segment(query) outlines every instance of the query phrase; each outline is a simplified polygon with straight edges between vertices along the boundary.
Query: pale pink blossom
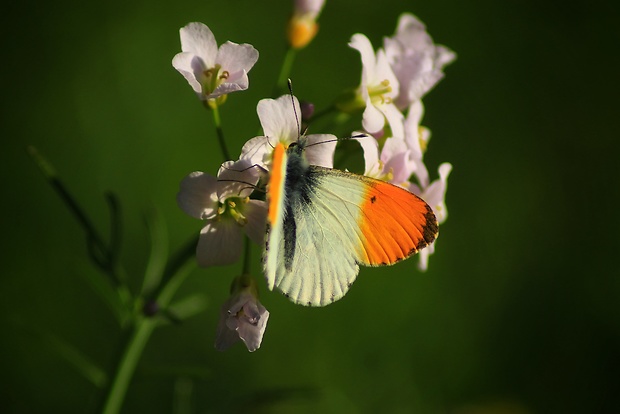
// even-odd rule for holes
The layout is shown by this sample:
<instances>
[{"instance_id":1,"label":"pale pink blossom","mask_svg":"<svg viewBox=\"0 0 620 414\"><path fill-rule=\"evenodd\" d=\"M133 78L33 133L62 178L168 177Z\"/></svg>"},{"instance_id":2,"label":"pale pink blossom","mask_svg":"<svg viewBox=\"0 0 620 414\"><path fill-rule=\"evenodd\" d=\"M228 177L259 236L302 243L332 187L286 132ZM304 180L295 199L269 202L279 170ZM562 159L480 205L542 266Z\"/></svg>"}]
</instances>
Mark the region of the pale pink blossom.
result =
<instances>
[{"instance_id":1,"label":"pale pink blossom","mask_svg":"<svg viewBox=\"0 0 620 414\"><path fill-rule=\"evenodd\" d=\"M410 160L410 151L406 144L404 138L394 137L387 138L379 154L379 148L378 141L371 136L364 136L357 139L363 149L365 166L364 175L390 182L403 187L408 187L409 183L409 179L416 169L416 163Z\"/></svg>"},{"instance_id":2,"label":"pale pink blossom","mask_svg":"<svg viewBox=\"0 0 620 414\"><path fill-rule=\"evenodd\" d=\"M257 106L257 111L264 135L252 138L243 146L240 159L245 160L251 165L257 165L268 171L270 166L273 149L278 142L283 143L287 148L291 143L299 141L301 134L299 117L301 113L299 102L295 96L285 95L277 99L262 99ZM333 156L337 141L335 135L325 134L312 134L305 136L307 143L305 154L306 158L310 164L333 168Z\"/></svg>"},{"instance_id":3,"label":"pale pink blossom","mask_svg":"<svg viewBox=\"0 0 620 414\"><path fill-rule=\"evenodd\" d=\"M399 91L399 82L392 70L384 51L380 48L376 54L368 38L362 34L354 34L349 46L359 51L362 59L362 72L361 83L357 92L360 98L365 104L362 125L367 132L374 134L382 130L387 122L391 130L391 136L403 137L403 115L394 103Z\"/></svg>"},{"instance_id":4,"label":"pale pink blossom","mask_svg":"<svg viewBox=\"0 0 620 414\"><path fill-rule=\"evenodd\" d=\"M172 64L185 78L201 100L214 99L233 92L248 89L249 81L247 74L256 62L258 58L258 51L249 44L238 44L228 41L218 48L214 35L208 27L201 23L193 22L180 29L182 52L177 54L173 59Z\"/></svg>"},{"instance_id":5,"label":"pale pink blossom","mask_svg":"<svg viewBox=\"0 0 620 414\"><path fill-rule=\"evenodd\" d=\"M198 264L204 267L230 264L239 260L243 247L243 236L244 232L255 243L263 245L267 209L265 201L248 199L258 180L256 172L244 160L234 163L230 161L223 164L217 178L202 172L193 172L182 180L177 198L178 205L188 215L205 221L205 226L202 228L196 250Z\"/></svg>"},{"instance_id":6,"label":"pale pink blossom","mask_svg":"<svg viewBox=\"0 0 620 414\"><path fill-rule=\"evenodd\" d=\"M241 339L247 347L248 351L253 352L260 347L267 323L269 317L269 313L263 305L258 301L257 294L257 289L253 278L247 275L243 275L236 278L234 282L231 297L225 302L221 308L220 317L215 344L216 349L220 351L224 351Z\"/></svg>"},{"instance_id":7,"label":"pale pink blossom","mask_svg":"<svg viewBox=\"0 0 620 414\"><path fill-rule=\"evenodd\" d=\"M448 213L445 201L448 177L452 169L451 163L443 163L438 167L439 178L435 180L425 188L421 188L415 184L411 184L409 190L413 193L419 196L426 201L428 205L432 208L439 224L444 223L447 219ZM420 251L418 266L421 270L427 270L429 257L434 253L435 242Z\"/></svg>"},{"instance_id":8,"label":"pale pink blossom","mask_svg":"<svg viewBox=\"0 0 620 414\"><path fill-rule=\"evenodd\" d=\"M456 54L445 46L436 45L426 30L425 25L410 13L405 13L400 16L395 36L384 38L384 48L390 65L399 82L400 89L395 103L400 109L404 110L413 102L422 98L444 76L443 67L455 60Z\"/></svg>"}]
</instances>

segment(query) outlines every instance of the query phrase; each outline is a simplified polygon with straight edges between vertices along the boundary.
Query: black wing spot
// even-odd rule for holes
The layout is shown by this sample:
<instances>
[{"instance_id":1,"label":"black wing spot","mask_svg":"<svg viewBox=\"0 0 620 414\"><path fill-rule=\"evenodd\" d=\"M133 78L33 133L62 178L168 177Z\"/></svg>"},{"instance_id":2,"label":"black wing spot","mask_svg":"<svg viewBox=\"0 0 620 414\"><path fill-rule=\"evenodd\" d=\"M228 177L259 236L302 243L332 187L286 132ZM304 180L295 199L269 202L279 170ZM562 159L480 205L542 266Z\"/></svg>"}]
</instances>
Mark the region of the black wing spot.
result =
<instances>
[{"instance_id":1,"label":"black wing spot","mask_svg":"<svg viewBox=\"0 0 620 414\"><path fill-rule=\"evenodd\" d=\"M373 195L370 199L371 203L375 204L373 203L375 203L377 199L376 196Z\"/></svg>"}]
</instances>

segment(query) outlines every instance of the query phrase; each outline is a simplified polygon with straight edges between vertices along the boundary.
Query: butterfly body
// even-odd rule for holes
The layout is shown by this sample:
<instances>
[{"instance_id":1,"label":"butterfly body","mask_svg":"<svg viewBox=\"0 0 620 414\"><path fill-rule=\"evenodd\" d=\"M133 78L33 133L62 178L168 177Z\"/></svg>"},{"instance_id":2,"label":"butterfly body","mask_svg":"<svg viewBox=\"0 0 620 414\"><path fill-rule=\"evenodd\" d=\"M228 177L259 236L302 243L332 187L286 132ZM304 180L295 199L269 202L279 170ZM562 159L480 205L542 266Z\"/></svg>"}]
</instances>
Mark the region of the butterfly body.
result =
<instances>
[{"instance_id":1,"label":"butterfly body","mask_svg":"<svg viewBox=\"0 0 620 414\"><path fill-rule=\"evenodd\" d=\"M277 287L294 302L310 306L323 306L333 302L345 295L358 274L359 265L374 266L393 264L415 253L434 241L438 230L436 219L431 209L423 200L403 189L383 181L347 172L308 164L304 154L307 141L303 136L287 148L279 142L274 149L272 167L268 190L268 231L265 249L264 266L269 288Z\"/></svg>"}]
</instances>

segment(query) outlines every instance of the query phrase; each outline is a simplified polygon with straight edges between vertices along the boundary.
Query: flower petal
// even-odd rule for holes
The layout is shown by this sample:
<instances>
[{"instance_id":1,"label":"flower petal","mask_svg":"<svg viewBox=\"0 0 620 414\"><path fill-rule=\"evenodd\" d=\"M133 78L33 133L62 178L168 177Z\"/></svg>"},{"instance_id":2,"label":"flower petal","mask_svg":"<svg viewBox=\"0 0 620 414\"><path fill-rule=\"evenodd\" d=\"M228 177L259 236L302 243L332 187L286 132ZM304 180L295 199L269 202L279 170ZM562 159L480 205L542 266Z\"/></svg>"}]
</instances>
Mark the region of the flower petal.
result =
<instances>
[{"instance_id":1,"label":"flower petal","mask_svg":"<svg viewBox=\"0 0 620 414\"><path fill-rule=\"evenodd\" d=\"M382 130L384 126L385 122L385 118L382 112L374 106L369 97L366 101L366 107L363 113L362 125L366 131L372 134L376 133Z\"/></svg>"},{"instance_id":2,"label":"flower petal","mask_svg":"<svg viewBox=\"0 0 620 414\"><path fill-rule=\"evenodd\" d=\"M251 44L238 44L228 41L221 45L217 54L217 58L216 63L220 64L223 70L229 71L230 75L243 72L248 73L258 59L259 55L258 51Z\"/></svg>"},{"instance_id":3,"label":"flower petal","mask_svg":"<svg viewBox=\"0 0 620 414\"><path fill-rule=\"evenodd\" d=\"M378 106L378 108L383 114L387 120L392 132L392 137L397 137L404 138L404 126L403 128L404 117L403 115L394 104L383 104Z\"/></svg>"},{"instance_id":4,"label":"flower petal","mask_svg":"<svg viewBox=\"0 0 620 414\"><path fill-rule=\"evenodd\" d=\"M428 188L424 191L424 195L423 197L433 210L437 218L438 223L443 223L447 219L448 213L445 201L445 197L447 189L447 180L453 166L449 163L442 163L439 167L439 179L432 182Z\"/></svg>"},{"instance_id":5,"label":"flower petal","mask_svg":"<svg viewBox=\"0 0 620 414\"><path fill-rule=\"evenodd\" d=\"M243 159L236 161L228 161L222 164L218 172L218 200L223 201L229 197L247 197L253 192L260 177L258 169L247 159Z\"/></svg>"},{"instance_id":6,"label":"flower petal","mask_svg":"<svg viewBox=\"0 0 620 414\"><path fill-rule=\"evenodd\" d=\"M201 231L196 250L196 255L199 266L204 267L224 265L231 264L239 260L243 246L243 238L240 227L236 222L229 220L221 220L219 221L209 221Z\"/></svg>"},{"instance_id":7,"label":"flower petal","mask_svg":"<svg viewBox=\"0 0 620 414\"><path fill-rule=\"evenodd\" d=\"M228 315L222 315L219 321L216 333L215 347L218 351L224 351L240 340L239 336L236 330L231 330L227 325L227 319Z\"/></svg>"},{"instance_id":8,"label":"flower petal","mask_svg":"<svg viewBox=\"0 0 620 414\"><path fill-rule=\"evenodd\" d=\"M298 117L301 113L299 102L296 97L288 95L284 95L276 99L262 99L257 106L257 111L265 136L269 138L272 146L278 141L285 143L289 143L297 141L300 135L299 125L296 113Z\"/></svg>"},{"instance_id":9,"label":"flower petal","mask_svg":"<svg viewBox=\"0 0 620 414\"><path fill-rule=\"evenodd\" d=\"M245 208L244 213L248 221L244 227L247 235L252 241L260 246L264 245L265 236L266 230L267 204L265 201L257 200L250 200Z\"/></svg>"},{"instance_id":10,"label":"flower petal","mask_svg":"<svg viewBox=\"0 0 620 414\"><path fill-rule=\"evenodd\" d=\"M429 257L434 253L435 249L435 242L434 242L422 249L418 254L419 258L418 263L418 269L421 271L426 271L428 268Z\"/></svg>"},{"instance_id":11,"label":"flower petal","mask_svg":"<svg viewBox=\"0 0 620 414\"><path fill-rule=\"evenodd\" d=\"M177 196L177 202L180 208L187 214L195 218L202 219L210 218L215 214L218 207L217 200L217 179L211 175L200 172L193 172L183 179L180 185L180 190Z\"/></svg>"},{"instance_id":12,"label":"flower petal","mask_svg":"<svg viewBox=\"0 0 620 414\"><path fill-rule=\"evenodd\" d=\"M202 23L197 22L193 22L180 29L181 45L183 52L190 52L200 57L203 61L207 68L211 68L215 66L218 49L214 35L208 27Z\"/></svg>"},{"instance_id":13,"label":"flower petal","mask_svg":"<svg viewBox=\"0 0 620 414\"><path fill-rule=\"evenodd\" d=\"M269 157L273 150L275 142L271 143L267 137L263 136L258 136L249 140L244 144L239 158L242 159L247 160L249 165L254 165L258 167L262 167L267 172L267 164L270 162Z\"/></svg>"},{"instance_id":14,"label":"flower petal","mask_svg":"<svg viewBox=\"0 0 620 414\"><path fill-rule=\"evenodd\" d=\"M375 178L379 177L382 172L382 169L379 156L379 150L378 141L372 136L367 135L356 140L362 148L363 152L365 167L364 171L364 175L370 176Z\"/></svg>"},{"instance_id":15,"label":"flower petal","mask_svg":"<svg viewBox=\"0 0 620 414\"><path fill-rule=\"evenodd\" d=\"M253 319L258 318L255 324L251 323L246 319L242 318L239 322L237 331L239 336L245 344L249 352L254 352L260 347L269 316L269 312L257 301L257 315L252 315Z\"/></svg>"},{"instance_id":16,"label":"flower petal","mask_svg":"<svg viewBox=\"0 0 620 414\"><path fill-rule=\"evenodd\" d=\"M173 67L182 74L196 93L201 94L202 92L202 87L201 83L197 79L195 73L196 60L199 59L197 56L192 53L188 52L181 52L174 56L172 63Z\"/></svg>"},{"instance_id":17,"label":"flower petal","mask_svg":"<svg viewBox=\"0 0 620 414\"><path fill-rule=\"evenodd\" d=\"M333 168L333 160L334 154L338 140L336 136L329 134L313 134L307 136L307 144L305 153L307 161L312 165L322 166L328 168Z\"/></svg>"},{"instance_id":18,"label":"flower petal","mask_svg":"<svg viewBox=\"0 0 620 414\"><path fill-rule=\"evenodd\" d=\"M361 88L362 98L365 99L368 97L367 85L375 79L370 79L375 73L376 60L373 47L368 38L364 35L359 33L353 35L349 44L349 46L359 51L362 59L362 82Z\"/></svg>"},{"instance_id":19,"label":"flower petal","mask_svg":"<svg viewBox=\"0 0 620 414\"><path fill-rule=\"evenodd\" d=\"M402 185L406 183L416 169L416 163L410 159L410 151L407 147L404 138L392 137L387 139L381 153L381 160L384 162L384 171L391 171L393 175L391 182L398 185Z\"/></svg>"}]
</instances>

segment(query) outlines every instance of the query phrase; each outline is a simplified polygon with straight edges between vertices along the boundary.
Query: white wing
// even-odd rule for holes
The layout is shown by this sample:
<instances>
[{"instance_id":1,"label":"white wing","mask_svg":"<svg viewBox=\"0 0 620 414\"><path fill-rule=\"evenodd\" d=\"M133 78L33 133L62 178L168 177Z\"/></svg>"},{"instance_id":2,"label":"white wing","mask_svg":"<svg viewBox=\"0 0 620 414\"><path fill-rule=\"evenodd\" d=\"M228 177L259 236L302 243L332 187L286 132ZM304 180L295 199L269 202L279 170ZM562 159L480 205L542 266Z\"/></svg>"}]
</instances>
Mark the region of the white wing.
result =
<instances>
[{"instance_id":1,"label":"white wing","mask_svg":"<svg viewBox=\"0 0 620 414\"><path fill-rule=\"evenodd\" d=\"M275 286L294 302L310 306L323 306L333 302L344 296L357 276L359 269L356 259L362 246L361 231L359 227L360 205L364 196L364 183L355 175L313 166L308 170L317 180L315 191L306 195L310 202L304 202L301 194L289 194L287 201L294 225L292 226L291 218L285 219L286 209L269 235L265 265L269 288ZM286 220L289 233L283 224Z\"/></svg>"}]
</instances>

